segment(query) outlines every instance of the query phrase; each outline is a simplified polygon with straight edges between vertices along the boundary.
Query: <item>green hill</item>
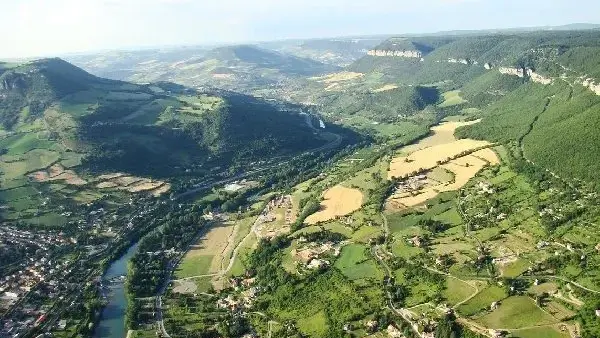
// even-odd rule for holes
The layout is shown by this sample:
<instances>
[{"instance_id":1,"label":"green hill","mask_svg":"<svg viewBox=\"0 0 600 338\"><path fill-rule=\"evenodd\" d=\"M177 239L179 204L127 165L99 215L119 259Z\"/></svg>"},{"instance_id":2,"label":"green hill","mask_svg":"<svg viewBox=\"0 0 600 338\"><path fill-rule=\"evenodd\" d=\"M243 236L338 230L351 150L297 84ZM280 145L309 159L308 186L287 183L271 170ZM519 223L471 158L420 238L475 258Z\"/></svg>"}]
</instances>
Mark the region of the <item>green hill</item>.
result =
<instances>
[{"instance_id":1,"label":"green hill","mask_svg":"<svg viewBox=\"0 0 600 338\"><path fill-rule=\"evenodd\" d=\"M123 171L135 174L165 177L212 166L248 163L268 157L285 155L319 147L325 143L307 125L304 117L292 112L284 106L277 107L272 103L247 96L223 91L198 93L180 86L164 83L140 85L98 78L60 59L47 59L16 66L4 72L0 78L0 93L5 99L1 101L0 114L4 136L0 141L3 181L22 178L27 173L44 168L54 163L62 163L68 167L76 166L94 172L114 172ZM44 157L33 153L44 150ZM37 161L29 156L37 155Z\"/></svg>"},{"instance_id":2,"label":"green hill","mask_svg":"<svg viewBox=\"0 0 600 338\"><path fill-rule=\"evenodd\" d=\"M592 85L600 83L600 32L591 30L579 31L536 32L424 37L407 37L391 39L375 48L385 50L418 50L424 54L421 58L391 54L367 55L350 66L349 70L363 73L363 79L380 78L383 83L394 83L401 88L406 85L419 86L425 85L437 87L439 91L458 90L466 102L457 107L439 106L444 114L459 114L469 108L471 118L483 117L483 121L460 131L459 136L490 140L495 142L519 144L527 158L562 176L583 179L590 182L600 183L595 173L600 169L597 151L600 145L596 130L599 123L600 96L593 92L599 90ZM378 98L373 102L363 98L364 108L356 102L341 107L350 115L359 108L366 111L385 111L377 106L389 106L385 99ZM412 98L396 95L395 101L411 102ZM350 96L357 94L345 93L339 97Z\"/></svg>"},{"instance_id":3,"label":"green hill","mask_svg":"<svg viewBox=\"0 0 600 338\"><path fill-rule=\"evenodd\" d=\"M367 118L372 121L393 123L404 117L416 114L427 106L438 102L440 98L439 92L436 88L428 87L411 87L405 86L382 92L332 92L323 95L320 99L320 103L323 108L323 112L333 116L344 117L357 115Z\"/></svg>"},{"instance_id":4,"label":"green hill","mask_svg":"<svg viewBox=\"0 0 600 338\"><path fill-rule=\"evenodd\" d=\"M415 37L393 38L374 48L380 50L417 50L423 53L423 59L402 57L385 57L368 55L352 64L348 69L363 73L381 72L388 78L412 84L424 84L442 81L453 81L460 85L482 74L482 67L487 64L492 67L527 67L553 76L583 74L594 77L600 74L595 56L600 46L598 42L599 31L582 31L536 32L529 33L457 36Z\"/></svg>"}]
</instances>

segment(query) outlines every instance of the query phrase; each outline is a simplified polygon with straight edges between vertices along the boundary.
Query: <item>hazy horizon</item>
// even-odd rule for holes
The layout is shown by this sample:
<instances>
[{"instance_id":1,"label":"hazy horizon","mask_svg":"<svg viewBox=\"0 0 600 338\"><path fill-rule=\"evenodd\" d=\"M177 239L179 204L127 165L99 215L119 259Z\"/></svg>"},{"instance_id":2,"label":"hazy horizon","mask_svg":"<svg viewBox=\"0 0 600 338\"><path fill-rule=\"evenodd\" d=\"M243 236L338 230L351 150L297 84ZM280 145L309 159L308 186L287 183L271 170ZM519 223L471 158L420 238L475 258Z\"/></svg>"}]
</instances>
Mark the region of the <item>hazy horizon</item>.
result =
<instances>
[{"instance_id":1,"label":"hazy horizon","mask_svg":"<svg viewBox=\"0 0 600 338\"><path fill-rule=\"evenodd\" d=\"M425 0L418 3L388 0L372 1L315 0L295 1L259 0L249 3L233 0L205 3L189 0L90 0L86 1L68 0L26 0L4 4L0 17L0 28L7 33L0 36L0 59L10 59L44 57L91 53L101 51L164 48L296 39L310 39L355 36L414 34L461 30L487 30L523 27L558 26L576 23L600 23L600 3L584 0L573 7L572 2L561 0L548 1L534 0L525 3L515 0Z\"/></svg>"}]
</instances>

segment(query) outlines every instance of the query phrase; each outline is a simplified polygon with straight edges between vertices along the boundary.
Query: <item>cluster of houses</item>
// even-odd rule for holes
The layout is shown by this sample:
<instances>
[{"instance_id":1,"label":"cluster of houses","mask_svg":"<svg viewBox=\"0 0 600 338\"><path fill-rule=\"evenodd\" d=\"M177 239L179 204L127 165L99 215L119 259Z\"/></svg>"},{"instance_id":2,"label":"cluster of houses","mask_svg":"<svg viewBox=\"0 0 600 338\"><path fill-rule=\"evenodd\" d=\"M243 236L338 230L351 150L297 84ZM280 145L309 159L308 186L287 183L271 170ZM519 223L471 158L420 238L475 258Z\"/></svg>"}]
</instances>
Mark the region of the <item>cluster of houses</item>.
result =
<instances>
[{"instance_id":1,"label":"cluster of houses","mask_svg":"<svg viewBox=\"0 0 600 338\"><path fill-rule=\"evenodd\" d=\"M291 225L294 220L294 216L292 210L293 209L292 196L290 195L284 195L276 198L270 201L269 206L271 210L275 208L281 208L285 209L284 219L286 225Z\"/></svg>"},{"instance_id":2,"label":"cluster of houses","mask_svg":"<svg viewBox=\"0 0 600 338\"><path fill-rule=\"evenodd\" d=\"M257 286L252 286L256 280L253 278L239 279L241 278L233 278L229 281L236 291L242 291L237 294L232 293L223 298L218 299L216 304L218 308L228 310L233 313L240 312L246 310L251 309L256 299L260 294L261 288Z\"/></svg>"},{"instance_id":3,"label":"cluster of houses","mask_svg":"<svg viewBox=\"0 0 600 338\"><path fill-rule=\"evenodd\" d=\"M89 274L90 269L84 270L75 267L76 262L57 256L57 249L61 252L67 252L78 243L77 239L60 232L35 229L18 228L10 226L0 226L0 246L4 252L19 258L9 264L2 264L4 269L4 275L0 277L0 309L10 312L10 316L6 316L0 325L0 337L11 337L26 334L36 327L46 322L47 318L52 318L56 311L61 309L51 308L46 300L62 301L68 295L72 295L74 291L80 289L82 285L70 281L72 277ZM88 231L97 234L103 232L111 232L110 222L106 222L109 212L98 206L88 204L84 219L68 222L72 224L77 224L78 229ZM87 249L87 257L92 258L103 251L108 247L108 243L80 246ZM133 228L133 221L151 212L152 206L145 206L143 210L129 220L128 228ZM63 216L67 217L71 215L71 211L66 211L64 206L59 206ZM59 321L56 326L59 329L67 325L65 321ZM116 220L117 216L113 214L112 221Z\"/></svg>"},{"instance_id":4,"label":"cluster of houses","mask_svg":"<svg viewBox=\"0 0 600 338\"><path fill-rule=\"evenodd\" d=\"M38 283L49 279L49 277L59 272L64 273L68 266L69 262L58 263L52 259L52 249L59 247L63 247L75 243L74 239L64 236L60 233L48 232L44 231L40 232L34 232L26 230L20 230L15 227L4 226L0 228L0 245L8 252L12 251L19 254L26 253L22 259L12 262L14 265L10 267L11 273L0 278L0 307L6 308L17 302L22 296L36 286Z\"/></svg>"},{"instance_id":5,"label":"cluster of houses","mask_svg":"<svg viewBox=\"0 0 600 338\"><path fill-rule=\"evenodd\" d=\"M45 322L51 310L49 306L34 300L40 297L47 297L51 299L62 299L63 295L72 291L81 285L70 283L66 283L60 280L60 277L70 274L72 270L70 262L66 262L55 264L52 261L42 258L39 263L34 264L35 268L28 268L19 277L15 274L4 277L2 281L3 288L7 288L3 293L1 299L4 305L12 306L16 301L21 301L26 294L31 293L37 296L26 302L21 302L18 309L13 311L10 316L5 318L2 322L0 328L0 337L16 337L28 332L33 328L39 326ZM57 326L60 330L61 323Z\"/></svg>"},{"instance_id":6,"label":"cluster of houses","mask_svg":"<svg viewBox=\"0 0 600 338\"><path fill-rule=\"evenodd\" d=\"M394 190L393 194L400 194L412 192L417 191L421 189L427 185L427 175L423 174L413 176L409 177L402 181L398 183Z\"/></svg>"},{"instance_id":7,"label":"cluster of houses","mask_svg":"<svg viewBox=\"0 0 600 338\"><path fill-rule=\"evenodd\" d=\"M422 237L417 235L409 238L405 238L405 239L407 243L408 244L412 246L421 248L426 246L426 242L425 238Z\"/></svg>"},{"instance_id":8,"label":"cluster of houses","mask_svg":"<svg viewBox=\"0 0 600 338\"><path fill-rule=\"evenodd\" d=\"M291 195L281 195L271 200L259 216L256 221L258 225L256 228L261 238L272 238L277 236L280 234L289 230L290 226L295 220L295 216L293 212L293 204ZM265 229L267 224L275 222L278 220L278 214L282 209L285 211L283 216L284 222L284 227L276 227L272 229Z\"/></svg>"},{"instance_id":9,"label":"cluster of houses","mask_svg":"<svg viewBox=\"0 0 600 338\"><path fill-rule=\"evenodd\" d=\"M322 269L328 267L331 263L326 259L328 256L339 257L343 243L324 242L326 243L308 243L297 249L293 249L291 252L295 262L302 265L308 269ZM304 238L300 238L298 243L305 243Z\"/></svg>"},{"instance_id":10,"label":"cluster of houses","mask_svg":"<svg viewBox=\"0 0 600 338\"><path fill-rule=\"evenodd\" d=\"M337 220L341 223L348 226L352 225L354 222L354 218L351 216L336 216L336 220Z\"/></svg>"},{"instance_id":11,"label":"cluster of houses","mask_svg":"<svg viewBox=\"0 0 600 338\"><path fill-rule=\"evenodd\" d=\"M482 195L487 194L494 194L495 192L490 183L481 181L477 184L478 192L478 194Z\"/></svg>"}]
</instances>

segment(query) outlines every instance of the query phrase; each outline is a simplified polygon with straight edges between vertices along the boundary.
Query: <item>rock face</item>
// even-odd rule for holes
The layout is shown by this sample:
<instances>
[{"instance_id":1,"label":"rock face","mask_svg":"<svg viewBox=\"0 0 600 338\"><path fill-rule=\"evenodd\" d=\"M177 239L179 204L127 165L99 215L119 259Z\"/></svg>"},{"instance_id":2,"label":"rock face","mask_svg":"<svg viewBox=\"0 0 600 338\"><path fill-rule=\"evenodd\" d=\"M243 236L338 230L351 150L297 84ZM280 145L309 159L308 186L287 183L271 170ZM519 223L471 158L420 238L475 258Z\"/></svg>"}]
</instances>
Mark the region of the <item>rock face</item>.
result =
<instances>
[{"instance_id":1,"label":"rock face","mask_svg":"<svg viewBox=\"0 0 600 338\"><path fill-rule=\"evenodd\" d=\"M533 69L525 68L518 68L500 67L499 72L503 74L517 76L521 78L525 78L525 77L529 78L533 82L542 84L547 85L552 84L553 81L552 78L546 77L537 73Z\"/></svg>"},{"instance_id":2,"label":"rock face","mask_svg":"<svg viewBox=\"0 0 600 338\"><path fill-rule=\"evenodd\" d=\"M490 63L486 63L485 62L484 67L486 70L491 70L493 67L494 66Z\"/></svg>"},{"instance_id":3,"label":"rock face","mask_svg":"<svg viewBox=\"0 0 600 338\"><path fill-rule=\"evenodd\" d=\"M367 55L379 57L397 57L416 58L420 58L424 55L419 51L415 50L394 50L396 51L390 50L368 50Z\"/></svg>"}]
</instances>

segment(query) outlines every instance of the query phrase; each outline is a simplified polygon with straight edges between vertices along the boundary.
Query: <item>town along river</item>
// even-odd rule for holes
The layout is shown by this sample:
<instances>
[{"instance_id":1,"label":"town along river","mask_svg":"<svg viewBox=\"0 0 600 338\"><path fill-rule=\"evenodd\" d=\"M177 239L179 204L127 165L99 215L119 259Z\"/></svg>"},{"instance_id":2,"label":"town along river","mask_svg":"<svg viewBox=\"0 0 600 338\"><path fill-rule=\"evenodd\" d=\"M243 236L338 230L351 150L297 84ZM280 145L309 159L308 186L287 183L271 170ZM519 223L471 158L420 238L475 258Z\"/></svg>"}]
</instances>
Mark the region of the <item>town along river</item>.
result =
<instances>
[{"instance_id":1,"label":"town along river","mask_svg":"<svg viewBox=\"0 0 600 338\"><path fill-rule=\"evenodd\" d=\"M125 293L125 277L127 273L127 266L129 261L135 253L139 244L135 244L128 249L120 258L112 263L106 271L102 279L103 286L102 291L108 304L103 308L100 319L94 330L93 338L120 338L126 336L125 318L127 303Z\"/></svg>"}]
</instances>

